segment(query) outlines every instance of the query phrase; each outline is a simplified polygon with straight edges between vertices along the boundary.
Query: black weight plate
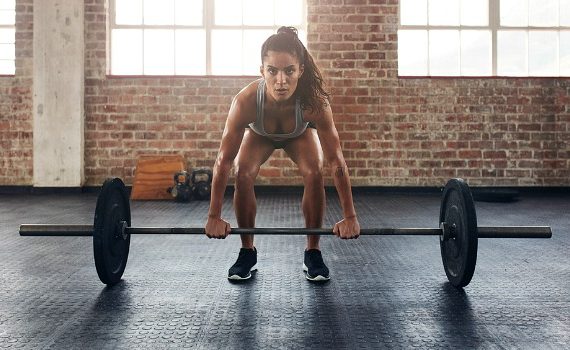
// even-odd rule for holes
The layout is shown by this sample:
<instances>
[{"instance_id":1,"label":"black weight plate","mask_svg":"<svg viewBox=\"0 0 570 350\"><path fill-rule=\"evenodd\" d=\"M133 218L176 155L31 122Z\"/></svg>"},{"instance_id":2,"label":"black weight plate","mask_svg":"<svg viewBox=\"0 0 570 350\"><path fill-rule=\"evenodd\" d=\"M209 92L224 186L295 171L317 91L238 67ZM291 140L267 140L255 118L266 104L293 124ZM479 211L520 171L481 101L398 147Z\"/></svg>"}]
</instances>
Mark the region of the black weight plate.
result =
<instances>
[{"instance_id":1,"label":"black weight plate","mask_svg":"<svg viewBox=\"0 0 570 350\"><path fill-rule=\"evenodd\" d=\"M98 275L100 279L104 284L113 285L119 282L126 266L130 244L130 234L124 238L119 228L122 221L125 221L130 228L131 223L130 206L124 183L119 178L105 180L97 201L94 221L93 242L95 262Z\"/></svg>"},{"instance_id":2,"label":"black weight plate","mask_svg":"<svg viewBox=\"0 0 570 350\"><path fill-rule=\"evenodd\" d=\"M441 254L443 263L448 280L456 287L460 288L466 286L470 283L472 277L475 269L477 256L478 242L477 221L475 208L472 196L468 185L461 179L450 179L446 185L443 194L440 211L440 222L445 222L448 228L454 232L453 237L446 240L440 240Z\"/></svg>"}]
</instances>

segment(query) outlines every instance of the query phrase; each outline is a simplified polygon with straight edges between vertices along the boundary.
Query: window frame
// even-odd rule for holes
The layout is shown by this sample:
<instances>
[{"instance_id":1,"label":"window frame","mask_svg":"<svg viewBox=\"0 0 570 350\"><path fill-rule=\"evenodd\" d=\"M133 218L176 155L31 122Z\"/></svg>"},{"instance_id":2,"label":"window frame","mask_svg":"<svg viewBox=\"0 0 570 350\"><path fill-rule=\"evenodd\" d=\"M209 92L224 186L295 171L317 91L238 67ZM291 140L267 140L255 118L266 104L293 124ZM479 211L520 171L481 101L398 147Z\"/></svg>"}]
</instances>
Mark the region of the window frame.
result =
<instances>
[{"instance_id":1,"label":"window frame","mask_svg":"<svg viewBox=\"0 0 570 350\"><path fill-rule=\"evenodd\" d=\"M120 25L116 24L116 19L115 6L116 0L109 0L107 40L107 67L106 71L108 76L129 77L143 76L146 77L163 77L174 76L179 77L190 76L205 77L212 76L229 77L242 76L246 77L251 75L244 74L221 75L212 73L212 32L217 29L232 30L243 30L252 29L277 31L282 25L225 25L216 25L214 16L215 10L215 0L202 0L203 4L203 21L202 25L180 25L176 24L168 25L147 25L143 24L137 25ZM166 29L170 30L183 29L202 29L205 31L206 51L206 73L202 75L171 74L158 75L154 74L144 74L144 39L142 45L143 55L142 59L143 66L141 74L132 75L112 73L112 55L111 51L112 45L112 31L115 29L139 29L144 31L144 29ZM307 32L307 0L302 0L301 24L296 27L299 31ZM176 67L176 55L173 55L174 67ZM144 14L144 0L143 1L143 12Z\"/></svg>"},{"instance_id":2,"label":"window frame","mask_svg":"<svg viewBox=\"0 0 570 350\"><path fill-rule=\"evenodd\" d=\"M560 25L553 27L539 26L500 26L500 0L488 0L488 26L470 26L460 24L456 26L446 25L429 25L429 17L426 25L401 25L401 5L398 6L398 31L403 30L425 30L428 34L428 51L429 49L429 31L434 30L485 30L491 32L491 75L475 76L458 74L460 75L430 75L430 57L428 52L427 59L427 75L398 75L398 77L411 77L415 78L430 77L476 78L488 78L507 77L526 78L549 77L547 78L569 77L561 74L559 69L558 75L531 75L528 71L528 50L527 53L527 73L520 75L498 75L498 31L526 31L528 41L528 34L532 31L555 31L559 33L559 39L561 31L570 31L570 26L564 26ZM427 10L429 16L429 0L427 0Z\"/></svg>"},{"instance_id":3,"label":"window frame","mask_svg":"<svg viewBox=\"0 0 570 350\"><path fill-rule=\"evenodd\" d=\"M3 44L11 44L13 48L13 54L14 58L9 60L10 59L2 59L2 61L12 61L13 63L14 69L12 73L4 72L0 71L0 76L15 76L16 72L16 3L14 3L14 24L0 24L0 29L12 29L14 32L14 41L9 43L0 43Z\"/></svg>"}]
</instances>

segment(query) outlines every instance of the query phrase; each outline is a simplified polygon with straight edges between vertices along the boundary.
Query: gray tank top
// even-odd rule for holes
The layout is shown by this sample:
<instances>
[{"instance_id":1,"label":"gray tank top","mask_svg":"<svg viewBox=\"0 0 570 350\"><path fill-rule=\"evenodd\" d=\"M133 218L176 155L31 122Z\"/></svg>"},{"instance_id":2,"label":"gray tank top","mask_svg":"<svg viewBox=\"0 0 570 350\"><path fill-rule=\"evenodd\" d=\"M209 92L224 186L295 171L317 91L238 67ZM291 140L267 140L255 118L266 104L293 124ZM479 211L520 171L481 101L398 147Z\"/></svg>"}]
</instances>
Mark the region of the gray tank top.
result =
<instances>
[{"instance_id":1,"label":"gray tank top","mask_svg":"<svg viewBox=\"0 0 570 350\"><path fill-rule=\"evenodd\" d=\"M295 129L291 133L283 134L270 134L265 131L263 121L264 114L263 110L265 95L265 81L262 79L259 84L257 89L256 120L255 122L249 124L249 127L256 133L261 136L267 137L275 141L280 141L297 137L301 135L306 129L309 123L303 121L303 113L300 104L300 99L296 98L295 115Z\"/></svg>"}]
</instances>

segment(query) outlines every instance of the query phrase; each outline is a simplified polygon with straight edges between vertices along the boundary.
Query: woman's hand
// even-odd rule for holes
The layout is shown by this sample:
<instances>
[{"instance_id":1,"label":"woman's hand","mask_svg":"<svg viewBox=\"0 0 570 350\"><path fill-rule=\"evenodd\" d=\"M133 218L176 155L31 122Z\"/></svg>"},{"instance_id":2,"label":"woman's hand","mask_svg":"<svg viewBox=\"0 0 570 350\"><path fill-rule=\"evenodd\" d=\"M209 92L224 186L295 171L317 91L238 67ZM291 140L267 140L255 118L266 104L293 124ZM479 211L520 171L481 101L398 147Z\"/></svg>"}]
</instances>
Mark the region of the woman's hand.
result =
<instances>
[{"instance_id":1,"label":"woman's hand","mask_svg":"<svg viewBox=\"0 0 570 350\"><path fill-rule=\"evenodd\" d=\"M344 219L338 222L334 225L333 232L335 235L342 239L355 239L359 237L360 233L360 226L356 216L352 216Z\"/></svg>"},{"instance_id":2,"label":"woman's hand","mask_svg":"<svg viewBox=\"0 0 570 350\"><path fill-rule=\"evenodd\" d=\"M222 219L218 217L210 217L209 215L205 228L205 233L208 238L225 239L229 234L231 230L230 224Z\"/></svg>"}]
</instances>

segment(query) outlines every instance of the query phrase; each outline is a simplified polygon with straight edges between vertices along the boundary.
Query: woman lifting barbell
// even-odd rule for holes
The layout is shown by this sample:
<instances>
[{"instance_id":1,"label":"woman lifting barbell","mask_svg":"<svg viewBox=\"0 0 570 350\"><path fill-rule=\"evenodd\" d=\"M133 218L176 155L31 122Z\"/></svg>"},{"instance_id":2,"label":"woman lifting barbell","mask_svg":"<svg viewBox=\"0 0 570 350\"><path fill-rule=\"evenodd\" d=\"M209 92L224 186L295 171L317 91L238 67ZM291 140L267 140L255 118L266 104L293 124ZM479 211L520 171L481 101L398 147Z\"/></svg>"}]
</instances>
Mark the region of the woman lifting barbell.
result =
<instances>
[{"instance_id":1,"label":"woman lifting barbell","mask_svg":"<svg viewBox=\"0 0 570 350\"><path fill-rule=\"evenodd\" d=\"M225 238L230 232L230 224L221 218L222 202L232 163L235 162L235 179L234 208L239 228L255 228L256 202L254 190L255 180L261 166L276 149L282 149L297 164L304 183L302 206L306 228L321 228L323 219L325 203L325 193L322 171L324 158L331 167L334 183L340 198L344 218L334 225L333 232L342 239L358 238L360 227L354 208L348 171L342 152L339 139L328 100L329 94L323 89L323 80L319 69L297 35L297 29L290 27L280 27L276 34L270 36L262 45L261 54L262 65L260 71L263 78L250 83L234 97L226 122L218 155L214 166L210 207L205 232L209 238ZM242 247L237 260L229 270L228 278L234 280L250 279L252 271L256 269L257 255L253 234L241 234ZM329 271L322 258L318 235L308 235L303 266L307 280L324 281L329 280Z\"/></svg>"}]
</instances>

